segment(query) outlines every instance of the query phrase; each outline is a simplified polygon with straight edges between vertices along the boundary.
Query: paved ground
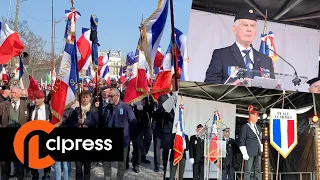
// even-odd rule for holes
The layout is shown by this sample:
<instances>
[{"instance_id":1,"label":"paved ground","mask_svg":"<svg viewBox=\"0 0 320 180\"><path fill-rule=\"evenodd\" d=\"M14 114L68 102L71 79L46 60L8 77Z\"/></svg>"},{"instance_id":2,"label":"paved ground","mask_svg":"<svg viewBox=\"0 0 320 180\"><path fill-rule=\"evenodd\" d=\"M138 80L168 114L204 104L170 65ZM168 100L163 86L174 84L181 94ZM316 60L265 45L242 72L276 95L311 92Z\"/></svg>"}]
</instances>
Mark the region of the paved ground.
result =
<instances>
[{"instance_id":1,"label":"paved ground","mask_svg":"<svg viewBox=\"0 0 320 180\"><path fill-rule=\"evenodd\" d=\"M151 164L142 164L140 168L140 173L136 173L132 170L132 166L130 162L130 169L127 170L125 174L125 180L162 180L163 176L162 166L161 168L160 166L160 172L157 173L153 171L154 167L153 160L153 143L150 144L152 144L147 158L151 161ZM91 171L91 179L94 180L103 180L103 169L102 164L96 165L96 163L94 163L93 167ZM116 171L117 163L113 163L112 174L112 180L116 178ZM70 178L70 180L75 180L75 166L73 162L72 165L72 170ZM53 180L55 179L55 176L54 169L52 169L51 178ZM40 176L41 178L43 172L41 170L40 172ZM9 180L16 180L16 178L13 178ZM133 150L132 146L130 147L131 151ZM130 155L131 157L131 152Z\"/></svg>"}]
</instances>

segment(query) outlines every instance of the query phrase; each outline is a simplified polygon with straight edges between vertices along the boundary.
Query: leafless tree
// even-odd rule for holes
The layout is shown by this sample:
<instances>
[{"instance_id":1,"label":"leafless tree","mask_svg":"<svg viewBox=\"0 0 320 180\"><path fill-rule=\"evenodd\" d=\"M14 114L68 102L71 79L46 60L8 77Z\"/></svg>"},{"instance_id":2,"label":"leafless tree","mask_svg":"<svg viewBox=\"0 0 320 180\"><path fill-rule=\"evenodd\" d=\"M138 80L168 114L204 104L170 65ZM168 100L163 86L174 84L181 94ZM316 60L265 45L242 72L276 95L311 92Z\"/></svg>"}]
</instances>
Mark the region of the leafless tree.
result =
<instances>
[{"instance_id":1,"label":"leafless tree","mask_svg":"<svg viewBox=\"0 0 320 180\"><path fill-rule=\"evenodd\" d=\"M51 57L50 53L46 52L44 48L46 44L46 42L43 38L32 31L28 26L28 22L27 21L23 21L18 23L18 33L20 38L23 43L25 48L24 51L28 53L29 55L29 64L27 68L28 73L34 77L35 79L39 79L37 71L41 70L42 71L46 70L50 71L50 63ZM14 21L10 19L7 22L11 29L14 25Z\"/></svg>"}]
</instances>

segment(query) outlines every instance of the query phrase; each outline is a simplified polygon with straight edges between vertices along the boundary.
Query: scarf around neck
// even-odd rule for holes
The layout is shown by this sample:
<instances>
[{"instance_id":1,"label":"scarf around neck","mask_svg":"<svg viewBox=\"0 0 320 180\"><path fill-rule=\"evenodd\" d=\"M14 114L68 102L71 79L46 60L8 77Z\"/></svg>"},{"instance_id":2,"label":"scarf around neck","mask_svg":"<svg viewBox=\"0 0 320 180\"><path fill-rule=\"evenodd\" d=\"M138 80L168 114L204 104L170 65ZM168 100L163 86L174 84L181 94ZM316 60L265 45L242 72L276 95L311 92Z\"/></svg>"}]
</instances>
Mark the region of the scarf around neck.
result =
<instances>
[{"instance_id":1,"label":"scarf around neck","mask_svg":"<svg viewBox=\"0 0 320 180\"><path fill-rule=\"evenodd\" d=\"M91 103L89 103L89 104L85 106L81 105L82 115L83 119L87 119L86 114L88 112L89 112L91 107Z\"/></svg>"}]
</instances>

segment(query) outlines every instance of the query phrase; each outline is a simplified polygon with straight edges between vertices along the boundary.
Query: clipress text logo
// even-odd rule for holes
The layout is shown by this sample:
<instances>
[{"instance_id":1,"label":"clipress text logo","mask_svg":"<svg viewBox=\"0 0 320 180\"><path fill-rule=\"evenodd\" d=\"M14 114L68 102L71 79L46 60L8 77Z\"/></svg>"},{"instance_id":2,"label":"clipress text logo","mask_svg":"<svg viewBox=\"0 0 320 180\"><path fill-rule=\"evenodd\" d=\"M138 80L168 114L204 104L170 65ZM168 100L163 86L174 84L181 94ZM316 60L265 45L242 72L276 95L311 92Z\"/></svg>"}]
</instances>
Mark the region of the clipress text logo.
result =
<instances>
[{"instance_id":1,"label":"clipress text logo","mask_svg":"<svg viewBox=\"0 0 320 180\"><path fill-rule=\"evenodd\" d=\"M110 129L88 128L54 128L56 127L47 121L35 120L27 123L20 127L14 138L13 149L18 160L22 163L27 165L31 168L38 169L42 169L51 166L57 161L117 161L122 160L123 156L121 152L123 152L123 129Z\"/></svg>"}]
</instances>

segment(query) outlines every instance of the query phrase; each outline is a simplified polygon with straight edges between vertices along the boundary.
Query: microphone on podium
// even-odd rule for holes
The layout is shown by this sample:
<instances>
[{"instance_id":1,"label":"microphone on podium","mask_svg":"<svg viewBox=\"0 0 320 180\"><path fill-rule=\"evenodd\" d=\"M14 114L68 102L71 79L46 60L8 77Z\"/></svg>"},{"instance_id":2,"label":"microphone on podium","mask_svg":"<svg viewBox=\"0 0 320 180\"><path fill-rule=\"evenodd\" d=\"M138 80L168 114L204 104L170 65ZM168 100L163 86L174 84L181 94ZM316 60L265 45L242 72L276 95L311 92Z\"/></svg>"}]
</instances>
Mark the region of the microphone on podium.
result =
<instances>
[{"instance_id":1,"label":"microphone on podium","mask_svg":"<svg viewBox=\"0 0 320 180\"><path fill-rule=\"evenodd\" d=\"M300 86L301 79L299 78L296 70L294 66L286 60L273 50L269 48L268 44L266 47L266 49L267 49L273 52L274 53L281 59L291 67L292 67L292 68L294 71L294 80L293 78L292 82L294 85L295 86Z\"/></svg>"}]
</instances>

